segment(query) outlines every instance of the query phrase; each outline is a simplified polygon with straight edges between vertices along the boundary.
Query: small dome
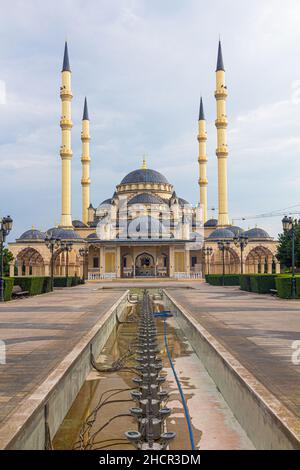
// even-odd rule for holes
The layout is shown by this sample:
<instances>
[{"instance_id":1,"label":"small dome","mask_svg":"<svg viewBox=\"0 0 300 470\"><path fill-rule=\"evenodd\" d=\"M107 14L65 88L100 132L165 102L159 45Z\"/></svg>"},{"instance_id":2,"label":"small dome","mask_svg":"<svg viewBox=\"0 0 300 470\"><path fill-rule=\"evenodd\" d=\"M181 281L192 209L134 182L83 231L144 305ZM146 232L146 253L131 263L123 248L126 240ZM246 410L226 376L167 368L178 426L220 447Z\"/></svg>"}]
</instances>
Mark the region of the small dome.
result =
<instances>
[{"instance_id":1,"label":"small dome","mask_svg":"<svg viewBox=\"0 0 300 470\"><path fill-rule=\"evenodd\" d=\"M46 234L38 230L32 229L30 230L28 230L21 235L19 239L20 240L44 240L46 235Z\"/></svg>"},{"instance_id":2,"label":"small dome","mask_svg":"<svg viewBox=\"0 0 300 470\"><path fill-rule=\"evenodd\" d=\"M142 183L158 183L169 184L167 180L164 175L155 170L149 169L139 169L133 171L128 174L122 179L121 184Z\"/></svg>"},{"instance_id":3,"label":"small dome","mask_svg":"<svg viewBox=\"0 0 300 470\"><path fill-rule=\"evenodd\" d=\"M66 240L81 240L81 237L74 230L70 229L66 229L55 227L50 229L47 232L47 236L52 237L59 239Z\"/></svg>"},{"instance_id":4,"label":"small dome","mask_svg":"<svg viewBox=\"0 0 300 470\"><path fill-rule=\"evenodd\" d=\"M227 239L231 239L234 237L234 233L229 229L225 228L220 228L215 230L209 235L208 239L220 240Z\"/></svg>"},{"instance_id":5,"label":"small dome","mask_svg":"<svg viewBox=\"0 0 300 470\"><path fill-rule=\"evenodd\" d=\"M105 206L103 205L107 206L105 205L111 205L112 201L112 198L109 198L101 202L100 206Z\"/></svg>"},{"instance_id":6,"label":"small dome","mask_svg":"<svg viewBox=\"0 0 300 470\"><path fill-rule=\"evenodd\" d=\"M161 222L157 219L150 216L141 216L134 219L128 223L128 233L129 237L134 239L147 238L159 238L160 235L165 237L169 235L168 231L166 229Z\"/></svg>"},{"instance_id":7,"label":"small dome","mask_svg":"<svg viewBox=\"0 0 300 470\"><path fill-rule=\"evenodd\" d=\"M85 228L88 226L82 222L83 221L77 220L73 220L72 223L73 227L78 228Z\"/></svg>"},{"instance_id":8,"label":"small dome","mask_svg":"<svg viewBox=\"0 0 300 470\"><path fill-rule=\"evenodd\" d=\"M245 231L244 234L245 235L250 239L258 239L256 238L265 239L269 239L271 238L269 234L264 230L260 228L252 228L252 229Z\"/></svg>"},{"instance_id":9,"label":"small dome","mask_svg":"<svg viewBox=\"0 0 300 470\"><path fill-rule=\"evenodd\" d=\"M218 223L219 222L215 219L210 219L206 221L204 225L204 227L208 228L213 227L217 227Z\"/></svg>"},{"instance_id":10,"label":"small dome","mask_svg":"<svg viewBox=\"0 0 300 470\"><path fill-rule=\"evenodd\" d=\"M88 235L87 239L98 239L98 237L96 233L92 233Z\"/></svg>"},{"instance_id":11,"label":"small dome","mask_svg":"<svg viewBox=\"0 0 300 470\"><path fill-rule=\"evenodd\" d=\"M204 241L204 237L203 234L202 234L198 232L192 232L190 235L190 239L193 241L198 241L196 242L201 243Z\"/></svg>"},{"instance_id":12,"label":"small dome","mask_svg":"<svg viewBox=\"0 0 300 470\"><path fill-rule=\"evenodd\" d=\"M191 204L189 202L182 198L178 198L178 201L180 205L180 206L184 207L183 206L187 205L191 206Z\"/></svg>"},{"instance_id":13,"label":"small dome","mask_svg":"<svg viewBox=\"0 0 300 470\"><path fill-rule=\"evenodd\" d=\"M165 201L160 197L156 195L149 193L140 193L135 196L131 199L129 200L128 205L139 204L159 204L157 205L165 204Z\"/></svg>"},{"instance_id":14,"label":"small dome","mask_svg":"<svg viewBox=\"0 0 300 470\"><path fill-rule=\"evenodd\" d=\"M235 226L228 226L228 229L232 232L233 232L235 236L237 236L244 232L244 231L241 227Z\"/></svg>"}]
</instances>

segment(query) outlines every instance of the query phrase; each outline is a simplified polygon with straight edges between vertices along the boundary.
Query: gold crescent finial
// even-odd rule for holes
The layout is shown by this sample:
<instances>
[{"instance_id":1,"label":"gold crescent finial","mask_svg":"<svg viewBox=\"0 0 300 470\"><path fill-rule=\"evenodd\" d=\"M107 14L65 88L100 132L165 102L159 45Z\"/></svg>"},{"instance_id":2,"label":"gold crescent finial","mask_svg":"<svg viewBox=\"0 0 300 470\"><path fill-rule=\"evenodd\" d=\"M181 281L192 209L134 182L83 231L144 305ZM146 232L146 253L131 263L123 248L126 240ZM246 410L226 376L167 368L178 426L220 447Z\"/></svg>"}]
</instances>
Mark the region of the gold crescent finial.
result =
<instances>
[{"instance_id":1,"label":"gold crescent finial","mask_svg":"<svg viewBox=\"0 0 300 470\"><path fill-rule=\"evenodd\" d=\"M143 159L143 160L142 164L141 169L146 170L147 168L146 156L144 154Z\"/></svg>"}]
</instances>

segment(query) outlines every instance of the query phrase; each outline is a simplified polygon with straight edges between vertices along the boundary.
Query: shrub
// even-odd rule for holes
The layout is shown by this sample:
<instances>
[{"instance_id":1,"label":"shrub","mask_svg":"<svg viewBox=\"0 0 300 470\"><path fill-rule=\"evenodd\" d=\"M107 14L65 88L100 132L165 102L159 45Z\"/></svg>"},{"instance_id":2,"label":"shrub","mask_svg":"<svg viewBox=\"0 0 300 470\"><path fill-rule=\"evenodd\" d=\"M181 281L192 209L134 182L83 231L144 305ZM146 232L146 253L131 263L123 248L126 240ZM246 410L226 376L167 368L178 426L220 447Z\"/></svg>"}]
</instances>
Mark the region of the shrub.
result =
<instances>
[{"instance_id":1,"label":"shrub","mask_svg":"<svg viewBox=\"0 0 300 470\"><path fill-rule=\"evenodd\" d=\"M251 292L251 286L250 279L250 275L240 275L239 278L239 282L241 290L242 290L246 291Z\"/></svg>"},{"instance_id":2,"label":"shrub","mask_svg":"<svg viewBox=\"0 0 300 470\"><path fill-rule=\"evenodd\" d=\"M205 276L206 282L212 285L219 286L225 285L226 286L232 286L239 285L239 275L226 275L215 274L211 275L207 275ZM223 280L224 278L224 282L223 284Z\"/></svg>"},{"instance_id":3,"label":"shrub","mask_svg":"<svg viewBox=\"0 0 300 470\"><path fill-rule=\"evenodd\" d=\"M285 275L281 275L277 276L276 281L276 287L278 294L279 298L285 298L287 299L292 298L292 276L289 274L283 274ZM296 276L296 298L300 298L300 275Z\"/></svg>"},{"instance_id":4,"label":"shrub","mask_svg":"<svg viewBox=\"0 0 300 470\"><path fill-rule=\"evenodd\" d=\"M72 287L78 285L80 282L80 278L76 276L71 277L70 275L67 279L67 277L55 277L54 280L54 287Z\"/></svg>"},{"instance_id":5,"label":"shrub","mask_svg":"<svg viewBox=\"0 0 300 470\"><path fill-rule=\"evenodd\" d=\"M276 280L277 275L275 274L258 274L254 275L250 275L250 287L252 292L263 294L269 293L271 289L276 289L275 278Z\"/></svg>"},{"instance_id":6,"label":"shrub","mask_svg":"<svg viewBox=\"0 0 300 470\"><path fill-rule=\"evenodd\" d=\"M275 280L276 287L278 295L281 298L287 298L285 299L291 298L292 292L292 277L290 276L278 276Z\"/></svg>"},{"instance_id":7,"label":"shrub","mask_svg":"<svg viewBox=\"0 0 300 470\"><path fill-rule=\"evenodd\" d=\"M4 282L4 300L7 301L11 300L13 287L14 285L14 278L10 277L5 277L3 278Z\"/></svg>"},{"instance_id":8,"label":"shrub","mask_svg":"<svg viewBox=\"0 0 300 470\"><path fill-rule=\"evenodd\" d=\"M22 289L24 291L28 291L30 296L42 294L44 291L44 287L45 277L37 277L34 276L30 277L17 277L13 280L15 285L19 285Z\"/></svg>"},{"instance_id":9,"label":"shrub","mask_svg":"<svg viewBox=\"0 0 300 470\"><path fill-rule=\"evenodd\" d=\"M51 277L44 277L43 292L43 293L47 293L51 291Z\"/></svg>"}]
</instances>

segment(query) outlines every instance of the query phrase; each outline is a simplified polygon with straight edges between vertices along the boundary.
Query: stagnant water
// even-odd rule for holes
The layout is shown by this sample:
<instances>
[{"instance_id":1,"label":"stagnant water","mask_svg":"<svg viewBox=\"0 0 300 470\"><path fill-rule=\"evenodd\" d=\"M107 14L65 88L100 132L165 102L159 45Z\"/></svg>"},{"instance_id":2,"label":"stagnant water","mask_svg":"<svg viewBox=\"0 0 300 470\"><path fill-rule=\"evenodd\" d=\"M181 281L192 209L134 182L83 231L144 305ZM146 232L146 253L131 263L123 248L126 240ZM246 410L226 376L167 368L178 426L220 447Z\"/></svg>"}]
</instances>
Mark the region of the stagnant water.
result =
<instances>
[{"instance_id":1,"label":"stagnant water","mask_svg":"<svg viewBox=\"0 0 300 470\"><path fill-rule=\"evenodd\" d=\"M137 430L136 421L129 415L129 408L136 406L135 402L131 400L130 389L135 389L132 379L136 374L131 370L112 372L99 372L92 370L53 440L54 449L63 449L84 448L88 443L92 449L133 449L123 434L129 430ZM237 421L201 362L177 324L176 319L172 318L167 321L167 333L169 349L186 398L191 418L195 443L199 449L253 449L253 445ZM170 444L169 448L173 450L191 449L186 422L180 396L166 352L163 334L163 321L157 318L158 345L163 363L162 374L166 376L166 381L162 388L166 389L170 394L167 406L173 410L165 422L167 430L176 432L176 437ZM127 323L116 326L96 362L105 368L122 356L128 349L129 344L136 338L137 323ZM89 430L94 439L87 441L87 433L82 433L82 425L88 417L96 417ZM139 306L132 305L127 308L125 320L131 319L138 314ZM90 415L98 404L101 396L103 400L113 401L101 407L96 416ZM137 363L132 356L126 362L126 368L135 367ZM164 309L163 305L159 301L155 308ZM150 295L156 292L150 290ZM107 423L106 427L102 428Z\"/></svg>"}]
</instances>

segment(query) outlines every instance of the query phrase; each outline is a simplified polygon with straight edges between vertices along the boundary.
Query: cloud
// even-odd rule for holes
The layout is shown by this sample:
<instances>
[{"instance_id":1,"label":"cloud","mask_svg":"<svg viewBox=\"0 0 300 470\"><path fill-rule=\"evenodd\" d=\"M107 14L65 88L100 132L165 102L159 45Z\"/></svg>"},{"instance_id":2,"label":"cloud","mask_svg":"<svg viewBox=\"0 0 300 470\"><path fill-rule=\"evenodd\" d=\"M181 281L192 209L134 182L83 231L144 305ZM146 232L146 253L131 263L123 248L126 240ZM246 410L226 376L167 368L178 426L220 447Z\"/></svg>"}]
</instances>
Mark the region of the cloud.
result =
<instances>
[{"instance_id":1,"label":"cloud","mask_svg":"<svg viewBox=\"0 0 300 470\"><path fill-rule=\"evenodd\" d=\"M80 133L83 99L87 94L91 121L92 200L95 205L112 194L115 186L126 173L139 166L143 154L148 154L148 165L164 172L181 196L193 202L198 198L198 168L197 119L199 95L203 94L208 128L208 150L209 208L217 205L216 145L214 83L217 39L221 33L229 94L228 105L230 155L228 160L230 211L232 217L261 213L300 202L299 179L299 96L300 64L297 59L300 36L298 0L277 0L251 1L245 10L243 2L214 0L209 2L170 0L158 1L116 0L112 2L101 0L55 0L50 3L18 0L7 4L0 25L2 46L0 56L0 79L6 86L6 102L0 105L0 159L2 212L11 212L16 222L15 229L21 232L33 224L47 227L59 219L60 203L60 132L59 125L60 109L59 90L63 43L68 37L71 64L73 93L72 114L74 125L72 134L73 160L73 216L81 216L80 198L81 148ZM258 220L275 234L280 230L280 218ZM255 224L255 218L244 223Z\"/></svg>"}]
</instances>

